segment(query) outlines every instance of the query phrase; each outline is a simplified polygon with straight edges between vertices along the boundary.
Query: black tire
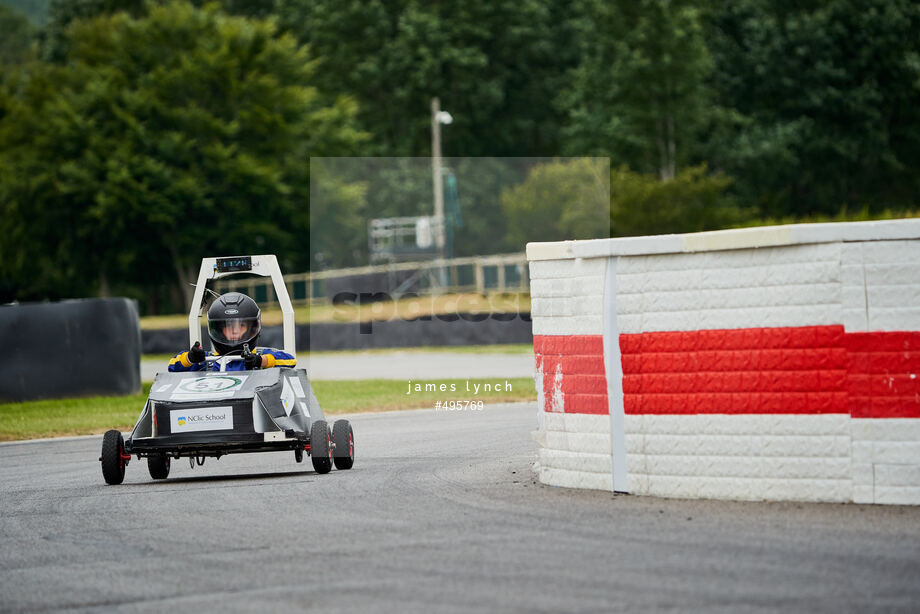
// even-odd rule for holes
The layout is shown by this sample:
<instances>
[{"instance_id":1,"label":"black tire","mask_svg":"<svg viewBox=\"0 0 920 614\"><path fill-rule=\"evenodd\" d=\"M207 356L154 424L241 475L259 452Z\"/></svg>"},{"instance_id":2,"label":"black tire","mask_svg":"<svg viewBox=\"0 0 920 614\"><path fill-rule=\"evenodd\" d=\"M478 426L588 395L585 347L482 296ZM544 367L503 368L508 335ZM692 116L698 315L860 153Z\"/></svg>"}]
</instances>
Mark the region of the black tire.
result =
<instances>
[{"instance_id":1,"label":"black tire","mask_svg":"<svg viewBox=\"0 0 920 614\"><path fill-rule=\"evenodd\" d=\"M104 435L102 446L102 452L100 457L103 476L106 482L111 485L122 484L125 473L126 462L123 458L124 446L123 436L119 430L109 430Z\"/></svg>"},{"instance_id":2,"label":"black tire","mask_svg":"<svg viewBox=\"0 0 920 614\"><path fill-rule=\"evenodd\" d=\"M156 454L148 457L148 468L151 478L156 479L165 479L168 477L170 469L170 457L164 454Z\"/></svg>"},{"instance_id":3,"label":"black tire","mask_svg":"<svg viewBox=\"0 0 920 614\"><path fill-rule=\"evenodd\" d=\"M298 447L294 449L295 462L300 463L303 461L304 449L302 446L298 446Z\"/></svg>"},{"instance_id":4,"label":"black tire","mask_svg":"<svg viewBox=\"0 0 920 614\"><path fill-rule=\"evenodd\" d=\"M331 471L333 459L332 454L331 438L327 423L323 420L317 420L312 424L311 431L311 451L312 463L316 472L320 474L325 474Z\"/></svg>"},{"instance_id":5,"label":"black tire","mask_svg":"<svg viewBox=\"0 0 920 614\"><path fill-rule=\"evenodd\" d=\"M354 441L352 428L348 420L339 420L334 423L333 428L332 440L335 445L333 457L335 466L338 470L344 470L351 469L354 463Z\"/></svg>"}]
</instances>

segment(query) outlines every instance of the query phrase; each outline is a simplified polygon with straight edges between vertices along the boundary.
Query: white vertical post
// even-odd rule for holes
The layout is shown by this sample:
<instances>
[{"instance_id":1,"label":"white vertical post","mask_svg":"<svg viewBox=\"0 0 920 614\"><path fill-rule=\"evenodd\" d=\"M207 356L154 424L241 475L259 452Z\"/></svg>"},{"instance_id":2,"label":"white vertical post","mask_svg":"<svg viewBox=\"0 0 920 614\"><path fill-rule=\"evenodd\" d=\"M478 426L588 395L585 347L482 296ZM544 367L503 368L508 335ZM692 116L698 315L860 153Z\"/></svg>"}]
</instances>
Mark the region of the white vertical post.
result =
<instances>
[{"instance_id":1,"label":"white vertical post","mask_svg":"<svg viewBox=\"0 0 920 614\"><path fill-rule=\"evenodd\" d=\"M474 272L476 288L476 292L484 296L485 292L484 273L481 259L477 259L474 265Z\"/></svg>"},{"instance_id":2,"label":"white vertical post","mask_svg":"<svg viewBox=\"0 0 920 614\"><path fill-rule=\"evenodd\" d=\"M625 430L625 414L622 383L622 369L616 308L617 283L616 278L618 258L612 257L607 260L604 300L604 321L603 344L610 420L611 464L613 491L618 492L628 492L628 475L626 463Z\"/></svg>"},{"instance_id":3,"label":"white vertical post","mask_svg":"<svg viewBox=\"0 0 920 614\"><path fill-rule=\"evenodd\" d=\"M294 315L294 310L282 275L275 256L270 256L271 262L270 272L278 302L282 312L283 320L283 331L284 351L296 357Z\"/></svg>"},{"instance_id":4,"label":"white vertical post","mask_svg":"<svg viewBox=\"0 0 920 614\"><path fill-rule=\"evenodd\" d=\"M201 264L195 290L190 308L188 321L189 327L189 345L190 347L201 340L200 311L207 281L211 276L216 259L210 258L204 258Z\"/></svg>"}]
</instances>

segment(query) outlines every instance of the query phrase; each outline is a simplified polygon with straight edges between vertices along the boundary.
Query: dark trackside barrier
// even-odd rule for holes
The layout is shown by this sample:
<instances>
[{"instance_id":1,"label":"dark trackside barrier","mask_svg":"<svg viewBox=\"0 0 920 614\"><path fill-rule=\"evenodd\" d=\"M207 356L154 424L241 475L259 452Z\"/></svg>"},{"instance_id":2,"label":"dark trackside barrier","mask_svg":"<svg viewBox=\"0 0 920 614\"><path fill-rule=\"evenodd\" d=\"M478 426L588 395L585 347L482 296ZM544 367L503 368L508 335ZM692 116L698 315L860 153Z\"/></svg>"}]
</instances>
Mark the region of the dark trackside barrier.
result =
<instances>
[{"instance_id":1,"label":"dark trackside barrier","mask_svg":"<svg viewBox=\"0 0 920 614\"><path fill-rule=\"evenodd\" d=\"M125 298L70 300L51 303L32 303L0 306L0 340L9 359L0 368L0 401L20 401L85 396L134 394L140 391L140 363L141 341L137 304Z\"/></svg>"},{"instance_id":2,"label":"dark trackside barrier","mask_svg":"<svg viewBox=\"0 0 920 614\"><path fill-rule=\"evenodd\" d=\"M529 314L497 314L446 314L422 317L412 320L396 319L358 323L326 324L315 325L297 333L297 345L315 351L434 346L513 344L533 343L532 326Z\"/></svg>"},{"instance_id":3,"label":"dark trackside barrier","mask_svg":"<svg viewBox=\"0 0 920 614\"><path fill-rule=\"evenodd\" d=\"M166 329L141 330L142 354L168 354L173 355L190 349L188 328ZM212 349L207 330L202 326L200 336L202 345L208 350ZM266 328L262 334L258 345L267 346L265 334Z\"/></svg>"},{"instance_id":4,"label":"dark trackside barrier","mask_svg":"<svg viewBox=\"0 0 920 614\"><path fill-rule=\"evenodd\" d=\"M408 320L397 319L359 323L323 323L295 326L296 346L304 351L324 351L358 349L464 345L477 345L533 343L530 313L465 314L446 314ZM188 349L188 329L142 331L144 354L173 354ZM264 327L258 345L278 347L283 346L281 326ZM210 348L210 342L205 342L206 347Z\"/></svg>"},{"instance_id":5,"label":"dark trackside barrier","mask_svg":"<svg viewBox=\"0 0 920 614\"><path fill-rule=\"evenodd\" d=\"M392 294L396 294L401 298L419 290L419 284L418 280L410 281L417 272L412 270L381 273L373 273L326 279L325 284L325 290L326 296L332 297L332 304L364 304L379 301L386 301L393 300ZM356 288L361 288L362 292L352 292Z\"/></svg>"}]
</instances>

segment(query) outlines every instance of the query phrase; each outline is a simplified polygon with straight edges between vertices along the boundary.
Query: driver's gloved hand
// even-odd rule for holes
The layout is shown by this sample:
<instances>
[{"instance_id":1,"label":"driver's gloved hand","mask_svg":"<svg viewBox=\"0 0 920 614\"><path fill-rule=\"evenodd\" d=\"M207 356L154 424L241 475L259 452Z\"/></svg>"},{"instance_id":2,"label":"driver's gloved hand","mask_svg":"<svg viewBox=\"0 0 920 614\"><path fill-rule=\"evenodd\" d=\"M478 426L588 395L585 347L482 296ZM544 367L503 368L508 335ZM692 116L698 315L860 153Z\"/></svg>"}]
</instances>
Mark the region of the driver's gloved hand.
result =
<instances>
[{"instance_id":1,"label":"driver's gloved hand","mask_svg":"<svg viewBox=\"0 0 920 614\"><path fill-rule=\"evenodd\" d=\"M262 362L262 356L255 353L250 352L243 354L244 363L246 370L251 370L261 368Z\"/></svg>"},{"instance_id":2,"label":"driver's gloved hand","mask_svg":"<svg viewBox=\"0 0 920 614\"><path fill-rule=\"evenodd\" d=\"M200 342L196 342L194 346L189 350L187 355L188 359L191 363L199 363L204 361L206 357L206 351L201 347Z\"/></svg>"}]
</instances>

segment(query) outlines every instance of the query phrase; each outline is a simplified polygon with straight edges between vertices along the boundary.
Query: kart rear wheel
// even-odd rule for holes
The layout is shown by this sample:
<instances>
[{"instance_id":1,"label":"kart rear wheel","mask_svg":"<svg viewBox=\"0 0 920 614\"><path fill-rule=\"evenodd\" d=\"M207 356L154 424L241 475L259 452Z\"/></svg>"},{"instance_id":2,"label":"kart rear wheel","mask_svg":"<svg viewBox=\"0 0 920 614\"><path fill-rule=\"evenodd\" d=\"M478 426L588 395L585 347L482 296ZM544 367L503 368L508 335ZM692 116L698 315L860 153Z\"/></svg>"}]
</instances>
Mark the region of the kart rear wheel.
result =
<instances>
[{"instance_id":1,"label":"kart rear wheel","mask_svg":"<svg viewBox=\"0 0 920 614\"><path fill-rule=\"evenodd\" d=\"M346 470L352 468L354 461L354 441L352 428L348 420L337 420L333 426L333 430L332 439L335 445L334 454L334 463L336 468L340 470Z\"/></svg>"},{"instance_id":2,"label":"kart rear wheel","mask_svg":"<svg viewBox=\"0 0 920 614\"><path fill-rule=\"evenodd\" d=\"M120 431L116 430L109 430L104 435L102 446L102 452L100 458L103 476L107 484L113 485L122 484L125 473L126 461L124 458L124 444L123 437Z\"/></svg>"},{"instance_id":3,"label":"kart rear wheel","mask_svg":"<svg viewBox=\"0 0 920 614\"><path fill-rule=\"evenodd\" d=\"M156 479L167 479L170 469L170 458L164 454L153 454L148 457L148 468L151 478Z\"/></svg>"},{"instance_id":4,"label":"kart rear wheel","mask_svg":"<svg viewBox=\"0 0 920 614\"><path fill-rule=\"evenodd\" d=\"M320 474L324 474L330 472L332 467L332 452L331 437L329 431L328 424L323 420L316 420L311 427L311 449L312 463L316 472Z\"/></svg>"}]
</instances>

